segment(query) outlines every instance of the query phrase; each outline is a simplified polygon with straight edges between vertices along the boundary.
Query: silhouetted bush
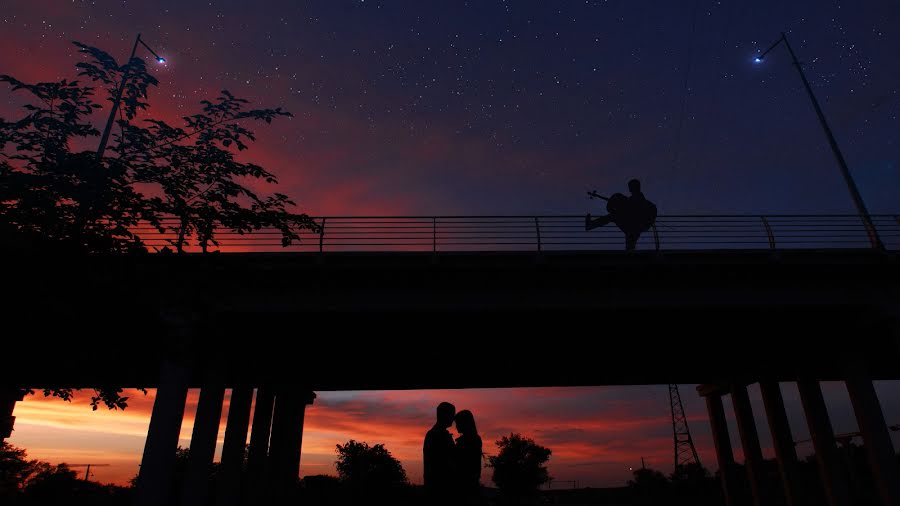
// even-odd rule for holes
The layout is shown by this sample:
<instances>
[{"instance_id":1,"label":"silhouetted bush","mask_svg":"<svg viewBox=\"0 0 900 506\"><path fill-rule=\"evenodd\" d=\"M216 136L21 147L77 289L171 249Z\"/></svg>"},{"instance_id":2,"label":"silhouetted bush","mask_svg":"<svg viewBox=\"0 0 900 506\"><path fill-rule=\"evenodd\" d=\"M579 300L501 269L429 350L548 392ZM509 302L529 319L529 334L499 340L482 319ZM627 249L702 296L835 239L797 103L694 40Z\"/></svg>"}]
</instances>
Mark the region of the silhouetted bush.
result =
<instances>
[{"instance_id":1,"label":"silhouetted bush","mask_svg":"<svg viewBox=\"0 0 900 506\"><path fill-rule=\"evenodd\" d=\"M499 450L498 455L489 457L489 467L493 468L492 480L497 486L506 502L516 504L533 502L537 500L539 487L549 481L550 477L545 465L552 454L551 450L535 443L532 439L523 437L521 434L513 433L495 442Z\"/></svg>"},{"instance_id":2,"label":"silhouetted bush","mask_svg":"<svg viewBox=\"0 0 900 506\"><path fill-rule=\"evenodd\" d=\"M375 499L386 500L399 494L401 489L408 485L407 475L400 462L380 443L370 447L367 443L351 440L343 445L336 445L336 452L338 456L335 466L342 484L354 498L366 498L370 501Z\"/></svg>"},{"instance_id":3,"label":"silhouetted bush","mask_svg":"<svg viewBox=\"0 0 900 506\"><path fill-rule=\"evenodd\" d=\"M0 504L11 506L120 506L132 504L132 493L130 488L102 484L77 478L77 473L64 464L54 465L36 460L28 460L26 451L4 442L0 446Z\"/></svg>"}]
</instances>

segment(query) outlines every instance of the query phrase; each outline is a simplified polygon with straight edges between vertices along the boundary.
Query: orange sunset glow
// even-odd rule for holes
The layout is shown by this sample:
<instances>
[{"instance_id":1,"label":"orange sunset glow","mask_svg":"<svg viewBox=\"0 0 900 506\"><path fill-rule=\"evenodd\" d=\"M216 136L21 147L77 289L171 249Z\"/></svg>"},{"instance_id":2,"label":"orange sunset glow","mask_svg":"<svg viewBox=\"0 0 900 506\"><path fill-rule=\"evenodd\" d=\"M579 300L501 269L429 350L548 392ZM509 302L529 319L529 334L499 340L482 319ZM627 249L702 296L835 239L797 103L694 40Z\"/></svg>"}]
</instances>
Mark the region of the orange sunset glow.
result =
<instances>
[{"instance_id":1,"label":"orange sunset glow","mask_svg":"<svg viewBox=\"0 0 900 506\"><path fill-rule=\"evenodd\" d=\"M473 412L488 455L496 453L493 441L511 432L521 432L553 450L549 472L556 480L578 480L584 486L622 486L631 476L630 468L640 465L641 456L649 466L670 472L672 467L671 424L666 386L496 389L410 391L320 392L314 404L307 409L301 460L301 475L334 474L335 446L352 439L373 444L382 443L400 460L413 483L421 483L422 440L426 431L433 423L434 407L444 399ZM111 465L92 470L93 479L124 485L138 470L154 395L151 389L146 396L137 391L130 392L129 406L125 411L89 410L89 392L81 392L71 404L55 399L45 399L39 393L16 405L16 429L9 442L27 449L30 457L54 462L85 463L105 463ZM683 385L682 396L701 459L707 466L716 467L704 404L689 385ZM837 433L856 430L846 391L840 383L824 383L824 389ZM808 438L795 388L786 382L783 387L796 440ZM900 420L900 401L885 394L898 386L895 382L878 382L888 421ZM179 445L189 447L198 392L190 391ZM773 456L765 419L757 414L757 423L767 457ZM728 412L736 458L742 459L730 408ZM228 405L227 393L219 431L218 451L220 451ZM758 390L750 387L756 413L763 413ZM798 445L800 454L810 454L810 443ZM482 482L490 485L490 469L483 471Z\"/></svg>"}]
</instances>

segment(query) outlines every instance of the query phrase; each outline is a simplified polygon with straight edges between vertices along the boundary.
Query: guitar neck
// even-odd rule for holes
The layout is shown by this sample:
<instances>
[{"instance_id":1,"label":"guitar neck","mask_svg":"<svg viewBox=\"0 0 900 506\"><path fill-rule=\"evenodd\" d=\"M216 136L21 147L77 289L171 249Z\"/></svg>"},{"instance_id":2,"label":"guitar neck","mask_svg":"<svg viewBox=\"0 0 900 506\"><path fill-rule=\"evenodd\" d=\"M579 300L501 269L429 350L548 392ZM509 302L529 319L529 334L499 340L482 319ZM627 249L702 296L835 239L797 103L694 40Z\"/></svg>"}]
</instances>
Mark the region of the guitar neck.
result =
<instances>
[{"instance_id":1,"label":"guitar neck","mask_svg":"<svg viewBox=\"0 0 900 506\"><path fill-rule=\"evenodd\" d=\"M609 198L598 194L596 191L589 191L588 194L591 198L597 198L601 199L605 201L609 201Z\"/></svg>"}]
</instances>

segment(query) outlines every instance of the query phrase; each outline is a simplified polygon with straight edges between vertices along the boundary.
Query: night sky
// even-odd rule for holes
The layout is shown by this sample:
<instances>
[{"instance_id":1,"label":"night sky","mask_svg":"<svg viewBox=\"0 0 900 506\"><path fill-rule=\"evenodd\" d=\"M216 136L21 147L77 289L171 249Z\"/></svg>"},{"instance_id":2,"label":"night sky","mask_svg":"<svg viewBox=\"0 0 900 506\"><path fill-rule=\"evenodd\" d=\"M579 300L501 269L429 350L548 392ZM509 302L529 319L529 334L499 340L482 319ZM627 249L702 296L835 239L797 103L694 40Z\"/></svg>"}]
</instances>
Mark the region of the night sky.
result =
<instances>
[{"instance_id":1,"label":"night sky","mask_svg":"<svg viewBox=\"0 0 900 506\"><path fill-rule=\"evenodd\" d=\"M801 59L871 212L897 212L900 180L900 2L772 1L738 2L699 0L676 2L374 1L83 2L2 0L0 19L0 71L26 81L72 78L80 57L69 41L80 40L125 59L137 33L169 62L158 66L141 48L161 86L151 91L149 116L175 122L224 88L261 106L282 106L296 116L258 130L260 140L246 156L280 176L282 187L310 215L439 214L573 214L592 210L584 190L623 191L626 180L638 176L662 213L853 213L852 203L806 95L783 46L759 65L752 58L785 31ZM596 485L622 484L643 454L660 468L671 467L667 400L664 387L546 390L544 395L473 391L460 394L459 408L473 407L487 443L508 429L521 430L557 449L554 476ZM327 473L333 445L352 437L388 443L417 477L416 455L434 406L446 393L324 394L310 412L311 435L304 439L304 465ZM150 401L146 398L124 414L91 414L87 408L33 400L22 403L13 442L32 449L32 457L73 460L126 458L114 480L125 481L135 471ZM688 385L684 396L707 464L714 468L703 405ZM845 390L835 384L829 398L837 430L855 430ZM879 386L889 423L900 422L896 383ZM22 98L0 91L0 117L15 118ZM787 394L790 412L800 413L796 395ZM802 418L793 418L796 437L804 433ZM94 122L100 126L107 112L99 111ZM549 404L555 416L541 417Z\"/></svg>"},{"instance_id":2,"label":"night sky","mask_svg":"<svg viewBox=\"0 0 900 506\"><path fill-rule=\"evenodd\" d=\"M675 2L329 1L313 2L4 2L0 35L2 72L32 80L71 77L78 58L70 39L97 45L124 60L137 32L170 63L153 71L162 84L152 92L153 116L174 120L225 88L262 106L283 106L297 116L260 133L262 139L249 156L282 177L283 187L309 214L403 214L582 213L590 208L584 190L620 191L629 177L639 177L662 213L779 212L853 212L851 202L807 97L783 47L757 66L752 57L786 31L803 62L869 207L875 212L895 212L900 180L900 65L900 6L896 2L762 1L749 3L700 0Z\"/></svg>"}]
</instances>

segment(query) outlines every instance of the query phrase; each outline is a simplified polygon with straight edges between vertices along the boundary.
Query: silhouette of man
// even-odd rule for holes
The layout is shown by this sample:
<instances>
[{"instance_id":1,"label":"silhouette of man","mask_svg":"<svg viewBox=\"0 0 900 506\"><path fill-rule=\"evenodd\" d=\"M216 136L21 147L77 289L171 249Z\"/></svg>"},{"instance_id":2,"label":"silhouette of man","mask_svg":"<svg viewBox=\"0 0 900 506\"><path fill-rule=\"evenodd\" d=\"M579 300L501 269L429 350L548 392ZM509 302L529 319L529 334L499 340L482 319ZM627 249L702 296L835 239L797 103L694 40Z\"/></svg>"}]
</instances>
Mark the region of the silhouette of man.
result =
<instances>
[{"instance_id":1,"label":"silhouette of man","mask_svg":"<svg viewBox=\"0 0 900 506\"><path fill-rule=\"evenodd\" d=\"M653 203L646 199L641 190L641 182L637 179L632 179L627 183L631 196L627 197L619 193L614 194L607 200L607 215L594 219L588 213L585 220L585 230L589 231L612 222L616 224L625 235L625 243L626 251L633 251L641 234L654 224L657 214L657 208Z\"/></svg>"},{"instance_id":2,"label":"silhouette of man","mask_svg":"<svg viewBox=\"0 0 900 506\"><path fill-rule=\"evenodd\" d=\"M435 425L426 433L423 449L423 475L426 492L432 504L446 504L450 502L453 490L453 468L455 445L453 438L447 429L453 424L456 412L455 406L447 402L442 402L437 407L436 413L437 417Z\"/></svg>"}]
</instances>

